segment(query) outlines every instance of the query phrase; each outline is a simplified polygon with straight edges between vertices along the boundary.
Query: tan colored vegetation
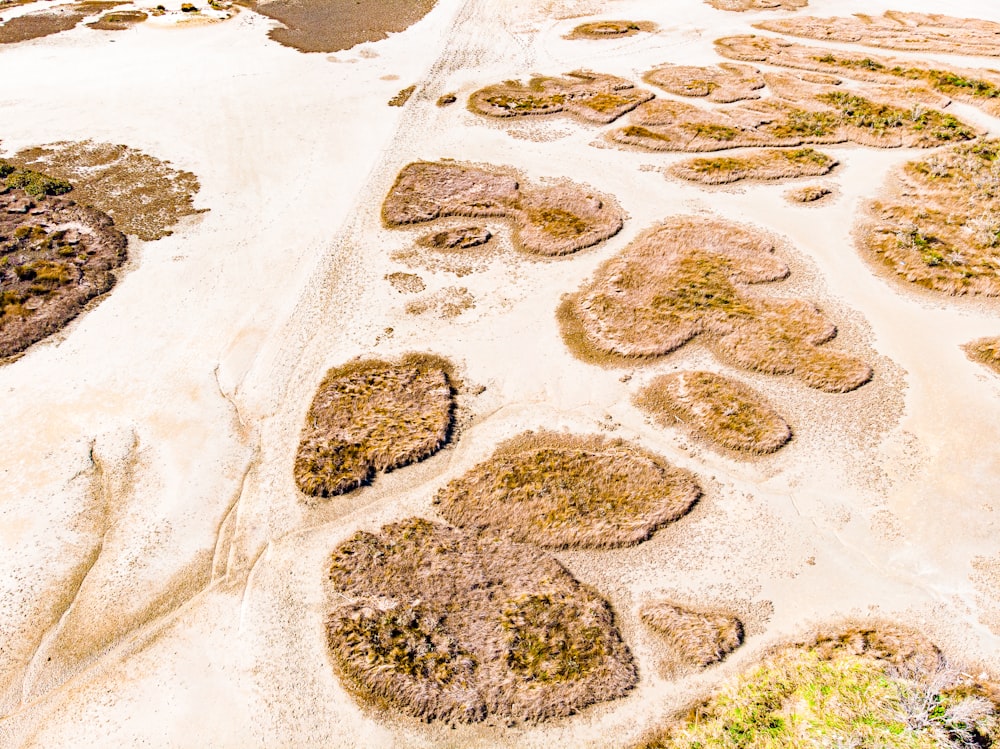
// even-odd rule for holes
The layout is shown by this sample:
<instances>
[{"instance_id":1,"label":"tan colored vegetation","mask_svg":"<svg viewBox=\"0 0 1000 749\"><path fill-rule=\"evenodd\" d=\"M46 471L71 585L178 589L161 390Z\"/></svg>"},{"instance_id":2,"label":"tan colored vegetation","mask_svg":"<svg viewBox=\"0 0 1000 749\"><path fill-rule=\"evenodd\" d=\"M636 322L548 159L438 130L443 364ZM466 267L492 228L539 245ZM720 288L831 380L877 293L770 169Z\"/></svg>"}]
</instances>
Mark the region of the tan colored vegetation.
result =
<instances>
[{"instance_id":1,"label":"tan colored vegetation","mask_svg":"<svg viewBox=\"0 0 1000 749\"><path fill-rule=\"evenodd\" d=\"M1000 56L1000 47L996 44L1000 32L1000 23L968 18L959 18L936 14L913 13L891 10L880 16L858 14L851 16L826 18L808 17L795 17L758 23L755 27L790 35L829 41L843 42L910 51L923 51L986 56Z\"/></svg>"},{"instance_id":2,"label":"tan colored vegetation","mask_svg":"<svg viewBox=\"0 0 1000 749\"><path fill-rule=\"evenodd\" d=\"M922 159L907 163L892 176L884 197L871 202L859 224L857 243L865 253L894 276L926 288L954 295L1000 296L1000 138L961 145L935 152Z\"/></svg>"},{"instance_id":3,"label":"tan colored vegetation","mask_svg":"<svg viewBox=\"0 0 1000 749\"><path fill-rule=\"evenodd\" d=\"M534 77L526 83L510 81L485 87L470 95L468 105L470 110L481 115L504 118L533 115L567 114L588 122L607 124L654 97L651 92L635 88L631 82L614 76L575 70L563 77Z\"/></svg>"},{"instance_id":4,"label":"tan colored vegetation","mask_svg":"<svg viewBox=\"0 0 1000 749\"><path fill-rule=\"evenodd\" d=\"M445 251L462 251L485 244L492 238L492 233L484 226L466 226L437 232L433 232L423 236L418 241L419 246Z\"/></svg>"},{"instance_id":5,"label":"tan colored vegetation","mask_svg":"<svg viewBox=\"0 0 1000 749\"><path fill-rule=\"evenodd\" d=\"M765 81L759 70L750 66L724 63L716 66L692 66L668 64L661 65L643 74L643 80L676 95L695 97L703 97L710 101L724 103L759 98L759 90L765 87Z\"/></svg>"},{"instance_id":6,"label":"tan colored vegetation","mask_svg":"<svg viewBox=\"0 0 1000 749\"><path fill-rule=\"evenodd\" d=\"M142 11L134 10L125 10L105 14L97 21L86 24L90 28L98 30L107 30L112 31L125 30L148 19L148 14Z\"/></svg>"},{"instance_id":7,"label":"tan colored vegetation","mask_svg":"<svg viewBox=\"0 0 1000 749\"><path fill-rule=\"evenodd\" d=\"M372 359L356 360L329 370L318 388L306 418L294 465L295 482L305 494L326 497L345 493L370 481L378 471L388 471L425 459L439 450L450 438L453 423L454 383L450 363L436 355L408 354L394 362Z\"/></svg>"},{"instance_id":8,"label":"tan colored vegetation","mask_svg":"<svg viewBox=\"0 0 1000 749\"><path fill-rule=\"evenodd\" d=\"M402 272L395 272L386 275L384 279L388 280L395 290L401 293L418 293L425 290L426 285L420 276L414 274Z\"/></svg>"},{"instance_id":9,"label":"tan colored vegetation","mask_svg":"<svg viewBox=\"0 0 1000 749\"><path fill-rule=\"evenodd\" d=\"M457 95L453 93L447 93L438 98L435 104L439 107L443 107L451 105L457 101Z\"/></svg>"},{"instance_id":10,"label":"tan colored vegetation","mask_svg":"<svg viewBox=\"0 0 1000 749\"><path fill-rule=\"evenodd\" d=\"M706 371L684 371L657 377L634 396L634 403L663 426L680 426L715 445L734 451L756 454L773 453L785 445L792 437L792 432L784 418L756 391L734 379Z\"/></svg>"},{"instance_id":11,"label":"tan colored vegetation","mask_svg":"<svg viewBox=\"0 0 1000 749\"><path fill-rule=\"evenodd\" d=\"M566 38L573 39L612 39L632 36L642 32L651 32L656 30L656 25L650 22L644 21L612 20L602 20L581 24L575 27Z\"/></svg>"},{"instance_id":12,"label":"tan colored vegetation","mask_svg":"<svg viewBox=\"0 0 1000 749\"><path fill-rule=\"evenodd\" d=\"M664 640L668 648L667 663L668 670L674 675L688 670L701 669L721 661L743 643L744 631L742 622L729 612L694 610L670 601L653 601L643 606L640 612L641 619Z\"/></svg>"},{"instance_id":13,"label":"tan colored vegetation","mask_svg":"<svg viewBox=\"0 0 1000 749\"><path fill-rule=\"evenodd\" d=\"M646 540L660 527L685 515L702 493L692 474L673 466L659 456L629 442L597 436L582 436L549 431L527 432L501 444L489 458L440 490L434 500L443 518L460 527L501 532L520 542L528 542L551 548L595 548L634 545Z\"/></svg>"},{"instance_id":14,"label":"tan colored vegetation","mask_svg":"<svg viewBox=\"0 0 1000 749\"><path fill-rule=\"evenodd\" d=\"M84 142L63 142L22 150L11 160L18 164L39 170L74 183L74 197L78 202L91 205L110 216L119 230L144 240L154 240L172 234L171 228L184 217L200 213L193 205L193 196L201 188L197 178L193 173L175 169L168 163L127 146Z\"/></svg>"},{"instance_id":15,"label":"tan colored vegetation","mask_svg":"<svg viewBox=\"0 0 1000 749\"><path fill-rule=\"evenodd\" d=\"M839 634L775 650L758 665L729 681L714 695L676 718L671 725L640 743L641 749L675 749L697 747L731 747L735 749L771 749L775 747L850 746L886 749L968 749L992 746L1000 737L1000 707L996 685L980 682L945 664L936 648L919 635L892 626L877 628L850 627Z\"/></svg>"},{"instance_id":16,"label":"tan colored vegetation","mask_svg":"<svg viewBox=\"0 0 1000 749\"><path fill-rule=\"evenodd\" d=\"M115 7L120 2L83 2L70 5L57 6L15 17L0 24L0 44L16 43L52 35L75 28L82 20L91 15Z\"/></svg>"},{"instance_id":17,"label":"tan colored vegetation","mask_svg":"<svg viewBox=\"0 0 1000 749\"><path fill-rule=\"evenodd\" d=\"M751 10L796 10L808 6L808 0L704 0L710 5L721 10L741 12Z\"/></svg>"},{"instance_id":18,"label":"tan colored vegetation","mask_svg":"<svg viewBox=\"0 0 1000 749\"><path fill-rule=\"evenodd\" d=\"M388 105L394 107L401 107L405 105L416 90L416 85L412 85L401 90L393 97L389 100Z\"/></svg>"},{"instance_id":19,"label":"tan colored vegetation","mask_svg":"<svg viewBox=\"0 0 1000 749\"><path fill-rule=\"evenodd\" d=\"M714 218L679 217L644 232L621 252L598 268L594 278L575 295L566 297L558 313L565 341L575 354L588 361L614 363L665 356L698 336L721 359L735 366L771 374L793 374L809 386L831 392L846 392L865 384L873 374L870 368L856 357L822 346L836 336L836 327L811 303L801 299L769 298L751 290L751 286L782 280L788 275L788 267L774 255L774 240L764 233Z\"/></svg>"},{"instance_id":20,"label":"tan colored vegetation","mask_svg":"<svg viewBox=\"0 0 1000 749\"><path fill-rule=\"evenodd\" d=\"M547 256L568 254L603 241L617 233L622 227L622 212L613 199L572 182L564 181L543 186L521 186L515 173L494 168L482 168L456 162L414 162L402 169L383 204L382 218L388 227L400 227L450 216L481 217L504 217L512 219L514 244L524 251Z\"/></svg>"},{"instance_id":21,"label":"tan colored vegetation","mask_svg":"<svg viewBox=\"0 0 1000 749\"><path fill-rule=\"evenodd\" d=\"M475 298L466 287L449 286L408 303L405 309L408 314L415 315L431 314L440 319L451 319L457 317L465 312L475 308Z\"/></svg>"},{"instance_id":22,"label":"tan colored vegetation","mask_svg":"<svg viewBox=\"0 0 1000 749\"><path fill-rule=\"evenodd\" d=\"M126 240L107 215L58 196L69 185L41 174L15 169L5 162L0 162L0 175L6 182L0 194L0 358L6 359L22 352L34 343L61 329L82 311L87 303L109 291L115 283L114 270L126 260Z\"/></svg>"},{"instance_id":23,"label":"tan colored vegetation","mask_svg":"<svg viewBox=\"0 0 1000 749\"><path fill-rule=\"evenodd\" d=\"M571 714L590 704L623 696L638 680L631 654L620 638L611 609L601 597L577 583L556 560L539 551L496 536L473 534L415 518L383 527L377 534L359 532L335 549L328 575L339 599L352 599L334 610L328 621L328 639L336 671L356 695L382 709L396 709L428 721L480 722L487 719L539 721Z\"/></svg>"},{"instance_id":24,"label":"tan colored vegetation","mask_svg":"<svg viewBox=\"0 0 1000 749\"><path fill-rule=\"evenodd\" d=\"M963 348L970 360L983 364L1000 374L1000 337L985 337L973 341L963 346Z\"/></svg>"},{"instance_id":25,"label":"tan colored vegetation","mask_svg":"<svg viewBox=\"0 0 1000 749\"><path fill-rule=\"evenodd\" d=\"M788 201L794 203L812 203L817 202L833 194L833 189L820 185L811 185L793 189L787 192L785 196Z\"/></svg>"},{"instance_id":26,"label":"tan colored vegetation","mask_svg":"<svg viewBox=\"0 0 1000 749\"><path fill-rule=\"evenodd\" d=\"M874 56L867 53L842 51L803 45L776 38L747 35L723 38L716 41L716 49L723 56L742 61L757 62L842 76L858 80L904 86L909 94L913 95L923 88L931 92L979 106L991 114L1000 114L1000 74L983 70L947 69L925 63L919 63L893 58Z\"/></svg>"},{"instance_id":27,"label":"tan colored vegetation","mask_svg":"<svg viewBox=\"0 0 1000 749\"><path fill-rule=\"evenodd\" d=\"M761 149L744 156L726 157L699 157L679 162L668 169L668 173L685 180L714 185L731 183L744 180L765 181L821 176L829 173L838 163L834 158L811 148L791 149Z\"/></svg>"}]
</instances>

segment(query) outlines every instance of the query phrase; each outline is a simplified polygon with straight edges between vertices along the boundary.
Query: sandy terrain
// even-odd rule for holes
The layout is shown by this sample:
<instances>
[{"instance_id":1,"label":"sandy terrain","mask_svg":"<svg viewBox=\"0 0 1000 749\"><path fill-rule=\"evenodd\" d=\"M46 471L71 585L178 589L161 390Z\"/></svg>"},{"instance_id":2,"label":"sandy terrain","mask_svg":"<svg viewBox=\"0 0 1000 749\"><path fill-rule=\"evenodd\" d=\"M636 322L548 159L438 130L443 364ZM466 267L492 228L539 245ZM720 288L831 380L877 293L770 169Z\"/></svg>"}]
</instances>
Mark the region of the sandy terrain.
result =
<instances>
[{"instance_id":1,"label":"sandy terrain","mask_svg":"<svg viewBox=\"0 0 1000 749\"><path fill-rule=\"evenodd\" d=\"M875 615L919 627L950 655L1000 675L1000 499L1000 377L967 357L961 345L1000 332L998 301L938 296L878 276L853 246L852 227L861 207L918 149L823 148L841 165L823 181L834 193L806 208L786 201L787 182L710 189L662 176L683 155L619 150L601 138L609 127L562 117L490 120L465 109L469 94L493 83L588 69L634 81L661 64L716 66L715 38L756 32L751 24L778 17L882 12L899 6L885 0L813 0L803 10L724 12L698 0L443 0L404 32L333 54L304 54L268 38L276 22L245 8L224 22L181 18L178 2L166 2L168 14L120 31L71 30L1 47L0 142L4 155L56 141L121 142L198 176L197 210L163 239L129 242L129 259L110 295L0 372L0 633L0 745L14 747L626 747L775 644L826 621ZM639 670L639 684L626 695L544 723L445 725L360 705L335 675L327 648L326 619L338 601L326 581L329 554L351 535L415 516L440 522L434 494L524 430L541 428L626 438L696 475L705 494L690 513L633 548L551 552L575 578L607 599ZM851 393L824 393L791 378L736 370L694 343L655 361L604 368L580 361L564 345L555 314L560 301L652 225L681 214L711 216L767 230L787 240L785 297L807 296L838 326L837 346L873 366L873 380ZM329 369L358 356L392 359L412 350L446 357L460 380L454 440L439 453L339 497L307 502L295 485L292 465L315 388ZM532 185L567 179L616 198L626 216L623 230L605 242L565 257L541 258L516 252L507 221L484 218L493 237L460 278L425 248L397 263L427 232L475 224L465 217L388 230L382 225L381 204L405 164L443 159L515 169ZM658 374L709 369L738 379L758 391L791 424L795 438L777 453L748 460L711 450L681 430L662 428L631 401ZM643 605L656 600L682 601L696 610L733 612L745 625L746 643L720 664L670 680L658 667L659 642L639 618ZM610 39L567 39L575 26L604 18L649 21L657 31ZM961 14L1000 22L1000 8L987 1L907 0L907 11ZM460 286L472 300L453 315L409 314L406 306ZM989 58L894 51L891 56L967 69L996 67ZM953 103L945 110L997 137L1000 122L971 105ZM420 277L404 295L385 277L403 271ZM404 107L385 103L411 83L418 87ZM5 18L47 7L39 2L0 10Z\"/></svg>"}]
</instances>

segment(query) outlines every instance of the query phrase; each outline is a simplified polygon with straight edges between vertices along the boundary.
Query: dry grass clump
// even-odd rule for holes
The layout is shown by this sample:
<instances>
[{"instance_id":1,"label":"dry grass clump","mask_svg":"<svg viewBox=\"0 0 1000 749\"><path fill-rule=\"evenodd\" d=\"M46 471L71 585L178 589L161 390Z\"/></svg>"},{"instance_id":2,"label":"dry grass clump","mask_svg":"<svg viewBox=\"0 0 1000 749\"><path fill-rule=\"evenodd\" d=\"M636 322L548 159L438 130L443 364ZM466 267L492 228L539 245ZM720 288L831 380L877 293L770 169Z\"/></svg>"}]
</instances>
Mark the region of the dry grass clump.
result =
<instances>
[{"instance_id":1,"label":"dry grass clump","mask_svg":"<svg viewBox=\"0 0 1000 749\"><path fill-rule=\"evenodd\" d=\"M193 173L175 169L167 162L126 146L83 141L79 142L63 142L26 149L16 154L12 161L24 166L40 169L56 177L71 181L74 186L74 197L78 202L91 205L112 217L118 230L145 240L155 240L171 234L171 228L184 217L202 212L193 207L193 196L201 188L197 178Z\"/></svg>"},{"instance_id":2,"label":"dry grass clump","mask_svg":"<svg viewBox=\"0 0 1000 749\"><path fill-rule=\"evenodd\" d=\"M389 471L427 458L446 444L451 435L455 398L450 362L439 357L426 354L408 354L394 362L372 359L357 360L329 370L318 388L306 418L294 465L296 485L307 495L327 497L345 493L370 481L377 471Z\"/></svg>"},{"instance_id":3,"label":"dry grass clump","mask_svg":"<svg viewBox=\"0 0 1000 749\"><path fill-rule=\"evenodd\" d=\"M773 374L793 374L809 386L830 392L847 392L870 380L873 371L859 359L822 346L836 335L836 329L814 305L806 300L763 297L749 287L787 278L789 268L774 255L774 240L766 234L715 218L678 217L643 233L620 253L599 267L592 280L564 301L558 313L564 339L573 352L585 360L612 363L667 355L698 336L719 358L737 367Z\"/></svg>"},{"instance_id":4,"label":"dry grass clump","mask_svg":"<svg viewBox=\"0 0 1000 749\"><path fill-rule=\"evenodd\" d=\"M808 6L808 0L704 0L711 6L721 10L741 12L751 10L796 10Z\"/></svg>"},{"instance_id":5,"label":"dry grass clump","mask_svg":"<svg viewBox=\"0 0 1000 749\"><path fill-rule=\"evenodd\" d=\"M604 124L612 122L654 96L652 92L635 88L630 81L614 76L582 71L574 71L562 77L534 77L526 83L510 81L485 87L470 95L468 105L470 110L481 115L505 118L518 116L555 114L562 112L588 122Z\"/></svg>"},{"instance_id":6,"label":"dry grass clump","mask_svg":"<svg viewBox=\"0 0 1000 749\"><path fill-rule=\"evenodd\" d=\"M69 5L57 6L15 17L0 24L0 44L16 43L52 35L73 29L83 20L90 15L115 7L120 2L85 2Z\"/></svg>"},{"instance_id":7,"label":"dry grass clump","mask_svg":"<svg viewBox=\"0 0 1000 749\"><path fill-rule=\"evenodd\" d=\"M952 17L938 14L913 13L889 10L881 16L859 14L852 16L824 18L810 17L797 17L761 22L754 25L758 28L800 37L911 51L923 51L986 56L1000 56L1000 46L996 43L1000 32L1000 23L977 19Z\"/></svg>"},{"instance_id":8,"label":"dry grass clump","mask_svg":"<svg viewBox=\"0 0 1000 749\"><path fill-rule=\"evenodd\" d=\"M1000 337L987 337L978 339L966 344L962 348L966 353L970 360L983 364L1000 374Z\"/></svg>"},{"instance_id":9,"label":"dry grass clump","mask_svg":"<svg viewBox=\"0 0 1000 749\"><path fill-rule=\"evenodd\" d=\"M695 97L704 97L711 102L726 103L759 98L758 91L766 86L764 79L758 70L750 66L723 63L716 66L692 66L668 64L661 65L643 74L643 80L676 95Z\"/></svg>"},{"instance_id":10,"label":"dry grass clump","mask_svg":"<svg viewBox=\"0 0 1000 749\"><path fill-rule=\"evenodd\" d=\"M793 434L785 419L755 390L731 378L705 371L683 371L657 377L633 397L635 405L652 416L661 425L679 425L714 444L734 451L755 454L767 454L775 452L789 442Z\"/></svg>"},{"instance_id":11,"label":"dry grass clump","mask_svg":"<svg viewBox=\"0 0 1000 749\"><path fill-rule=\"evenodd\" d=\"M829 196L833 193L832 189L821 185L808 185L788 191L785 195L786 199L793 203L812 203L820 201Z\"/></svg>"},{"instance_id":12,"label":"dry grass clump","mask_svg":"<svg viewBox=\"0 0 1000 749\"><path fill-rule=\"evenodd\" d=\"M57 195L66 184L35 172L16 170L5 162L0 162L0 176L7 181L0 193L0 358L5 359L20 353L36 342L59 330L80 313L88 302L110 290L115 282L114 272L126 259L126 240L107 215Z\"/></svg>"},{"instance_id":13,"label":"dry grass clump","mask_svg":"<svg viewBox=\"0 0 1000 749\"><path fill-rule=\"evenodd\" d=\"M693 476L633 443L596 436L580 436L549 431L527 432L501 444L489 458L440 490L434 501L443 517L458 527L499 531L520 542L528 542L551 548L596 548L635 545L648 539L660 527L685 515L702 493Z\"/></svg>"},{"instance_id":14,"label":"dry grass clump","mask_svg":"<svg viewBox=\"0 0 1000 749\"><path fill-rule=\"evenodd\" d=\"M402 272L396 272L385 275L385 279L388 280L395 290L401 293L418 293L425 290L426 285L419 275Z\"/></svg>"},{"instance_id":15,"label":"dry grass clump","mask_svg":"<svg viewBox=\"0 0 1000 749\"><path fill-rule=\"evenodd\" d=\"M1000 114L1000 75L983 70L943 69L929 64L876 56L860 52L855 53L803 45L776 38L746 35L722 38L716 41L716 48L723 56L742 61L760 62L792 68L833 74L859 80L905 86L908 93L915 94L921 89L979 106L991 114Z\"/></svg>"},{"instance_id":16,"label":"dry grass clump","mask_svg":"<svg viewBox=\"0 0 1000 749\"><path fill-rule=\"evenodd\" d=\"M481 226L467 226L426 234L417 241L418 245L432 249L448 251L459 251L474 248L485 244L493 237L488 228Z\"/></svg>"},{"instance_id":17,"label":"dry grass clump","mask_svg":"<svg viewBox=\"0 0 1000 749\"><path fill-rule=\"evenodd\" d=\"M690 749L694 747L725 747L753 749L780 747L877 747L881 749L969 749L993 746L1000 738L1000 712L996 685L979 682L945 665L935 647L919 636L896 628L847 631L830 639L778 648L755 667L728 681L717 693L680 716L666 728L637 745L643 749Z\"/></svg>"},{"instance_id":18,"label":"dry grass clump","mask_svg":"<svg viewBox=\"0 0 1000 749\"><path fill-rule=\"evenodd\" d=\"M641 619L664 639L669 649L667 660L672 671L679 672L704 668L722 660L741 645L744 639L744 628L742 622L729 612L693 610L669 601L654 601L643 606L640 612Z\"/></svg>"},{"instance_id":19,"label":"dry grass clump","mask_svg":"<svg viewBox=\"0 0 1000 749\"><path fill-rule=\"evenodd\" d=\"M858 245L893 275L920 286L953 295L1000 296L1000 139L991 139L945 149L906 164L893 175L886 197L871 202L859 225Z\"/></svg>"},{"instance_id":20,"label":"dry grass clump","mask_svg":"<svg viewBox=\"0 0 1000 749\"><path fill-rule=\"evenodd\" d=\"M512 219L514 244L524 251L549 256L568 254L601 242L617 233L622 227L622 212L613 199L572 182L564 181L543 186L520 186L517 175L511 172L477 167L459 162L413 162L402 169L383 204L382 215L387 227L400 227L449 216L480 217L504 217Z\"/></svg>"},{"instance_id":21,"label":"dry grass clump","mask_svg":"<svg viewBox=\"0 0 1000 749\"><path fill-rule=\"evenodd\" d=\"M642 32L651 32L656 30L656 25L650 22L644 21L612 20L602 20L578 25L565 37L569 39L612 39L632 36Z\"/></svg>"},{"instance_id":22,"label":"dry grass clump","mask_svg":"<svg viewBox=\"0 0 1000 749\"><path fill-rule=\"evenodd\" d=\"M457 317L465 312L475 308L475 298L466 287L449 286L408 303L405 308L407 314L416 315L432 314L439 319L451 319Z\"/></svg>"},{"instance_id":23,"label":"dry grass clump","mask_svg":"<svg viewBox=\"0 0 1000 749\"><path fill-rule=\"evenodd\" d=\"M621 697L635 685L638 676L631 654L619 635L611 609L603 599L574 580L556 560L539 551L499 537L459 531L421 519L413 518L383 527L377 534L359 532L335 549L328 576L339 596L354 600L332 611L326 628L336 670L354 693L384 709L393 708L423 719L472 723L488 719L538 721L569 715L593 703Z\"/></svg>"},{"instance_id":24,"label":"dry grass clump","mask_svg":"<svg viewBox=\"0 0 1000 749\"><path fill-rule=\"evenodd\" d=\"M97 21L86 24L90 28L98 30L107 30L111 31L126 30L148 19L148 14L142 11L136 10L125 10L105 14Z\"/></svg>"},{"instance_id":25,"label":"dry grass clump","mask_svg":"<svg viewBox=\"0 0 1000 749\"><path fill-rule=\"evenodd\" d=\"M388 105L394 107L403 107L408 102L410 98L416 90L416 85L412 85L401 90L389 100Z\"/></svg>"},{"instance_id":26,"label":"dry grass clump","mask_svg":"<svg viewBox=\"0 0 1000 749\"><path fill-rule=\"evenodd\" d=\"M714 185L731 183L744 180L765 181L821 176L829 173L839 162L828 155L810 148L792 150L772 149L761 149L745 156L733 157L700 157L679 162L668 169L668 173L685 180Z\"/></svg>"}]
</instances>

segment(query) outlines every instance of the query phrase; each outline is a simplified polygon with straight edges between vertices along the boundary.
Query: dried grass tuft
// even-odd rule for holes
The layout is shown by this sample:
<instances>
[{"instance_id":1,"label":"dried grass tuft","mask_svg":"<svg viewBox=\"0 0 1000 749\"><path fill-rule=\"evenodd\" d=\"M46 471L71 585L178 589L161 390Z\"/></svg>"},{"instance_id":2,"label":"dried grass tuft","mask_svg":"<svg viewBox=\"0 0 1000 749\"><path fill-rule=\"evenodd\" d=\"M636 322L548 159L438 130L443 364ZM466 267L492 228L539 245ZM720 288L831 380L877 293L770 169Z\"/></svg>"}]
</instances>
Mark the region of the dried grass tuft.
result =
<instances>
[{"instance_id":1,"label":"dried grass tuft","mask_svg":"<svg viewBox=\"0 0 1000 749\"><path fill-rule=\"evenodd\" d=\"M908 163L894 173L883 198L870 202L859 224L857 243L864 253L893 276L928 289L952 295L1000 296L1000 138L952 147Z\"/></svg>"},{"instance_id":2,"label":"dried grass tuft","mask_svg":"<svg viewBox=\"0 0 1000 749\"><path fill-rule=\"evenodd\" d=\"M643 606L640 612L641 619L664 639L669 649L667 660L668 670L677 675L686 671L702 669L722 660L743 643L744 631L742 622L730 612L693 610L669 601L654 601Z\"/></svg>"},{"instance_id":3,"label":"dried grass tuft","mask_svg":"<svg viewBox=\"0 0 1000 749\"><path fill-rule=\"evenodd\" d=\"M793 434L785 419L756 391L734 379L705 371L684 371L657 377L634 397L635 405L652 416L660 424L666 426L678 425L715 445L737 452L756 454L767 454L775 452L788 443Z\"/></svg>"},{"instance_id":4,"label":"dried grass tuft","mask_svg":"<svg viewBox=\"0 0 1000 749\"><path fill-rule=\"evenodd\" d=\"M495 536L473 534L415 518L384 526L377 534L359 532L336 548L331 559L328 577L339 596L354 600L334 610L328 621L328 640L337 673L360 698L383 709L393 708L423 719L471 723L488 719L538 721L569 715L593 703L624 696L638 680L635 664L615 625L612 610L600 596L577 583L555 559L539 551Z\"/></svg>"},{"instance_id":5,"label":"dried grass tuft","mask_svg":"<svg viewBox=\"0 0 1000 749\"><path fill-rule=\"evenodd\" d=\"M470 226L429 233L418 240L417 245L438 250L451 251L461 251L484 245L493 237L488 228L481 226Z\"/></svg>"},{"instance_id":6,"label":"dried grass tuft","mask_svg":"<svg viewBox=\"0 0 1000 749\"><path fill-rule=\"evenodd\" d=\"M711 6L721 10L741 12L751 10L796 10L808 6L808 0L704 0Z\"/></svg>"},{"instance_id":7,"label":"dried grass tuft","mask_svg":"<svg viewBox=\"0 0 1000 749\"><path fill-rule=\"evenodd\" d=\"M966 344L962 347L970 360L983 364L999 374L1000 374L1000 337L987 337L978 339Z\"/></svg>"},{"instance_id":8,"label":"dried grass tuft","mask_svg":"<svg viewBox=\"0 0 1000 749\"><path fill-rule=\"evenodd\" d=\"M401 90L389 100L388 105L394 107L403 107L408 102L410 98L416 90L416 85L412 85Z\"/></svg>"},{"instance_id":9,"label":"dried grass tuft","mask_svg":"<svg viewBox=\"0 0 1000 749\"><path fill-rule=\"evenodd\" d=\"M635 35L642 32L652 32L656 30L656 25L650 22L644 21L612 20L602 20L578 25L565 37L569 39L616 39Z\"/></svg>"},{"instance_id":10,"label":"dried grass tuft","mask_svg":"<svg viewBox=\"0 0 1000 749\"><path fill-rule=\"evenodd\" d=\"M455 162L414 162L402 169L383 204L383 220L388 227L401 227L449 216L510 218L514 224L513 241L523 251L548 256L569 254L603 241L616 234L622 227L622 213L614 199L569 181L563 181L542 186L521 186L518 177L512 172L477 167Z\"/></svg>"},{"instance_id":11,"label":"dried grass tuft","mask_svg":"<svg viewBox=\"0 0 1000 749\"><path fill-rule=\"evenodd\" d=\"M813 203L822 200L834 193L832 189L821 185L808 185L788 191L785 196L788 201L794 203Z\"/></svg>"},{"instance_id":12,"label":"dried grass tuft","mask_svg":"<svg viewBox=\"0 0 1000 749\"><path fill-rule=\"evenodd\" d=\"M735 366L771 374L793 374L811 387L831 392L847 392L867 383L873 372L862 360L821 346L836 336L836 329L813 304L803 300L768 298L751 292L749 286L785 279L789 268L774 255L774 242L768 235L714 218L679 217L643 233L624 250L598 268L594 278L575 295L567 298L558 312L565 340L575 354L589 361L621 361L665 356L699 335L716 356Z\"/></svg>"},{"instance_id":13,"label":"dried grass tuft","mask_svg":"<svg viewBox=\"0 0 1000 749\"><path fill-rule=\"evenodd\" d=\"M724 63L707 67L667 64L661 65L643 74L643 80L676 95L695 97L703 97L710 101L724 103L759 98L759 90L764 88L765 82L759 70L751 66Z\"/></svg>"},{"instance_id":14,"label":"dried grass tuft","mask_svg":"<svg viewBox=\"0 0 1000 749\"><path fill-rule=\"evenodd\" d=\"M614 76L575 70L563 77L534 77L526 83L510 81L485 87L470 95L468 106L472 112L486 116L504 118L563 113L591 123L608 124L654 96L652 92L636 88L627 80Z\"/></svg>"},{"instance_id":15,"label":"dried grass tuft","mask_svg":"<svg viewBox=\"0 0 1000 749\"><path fill-rule=\"evenodd\" d=\"M371 481L377 471L388 471L425 459L443 447L451 436L454 414L454 388L450 362L436 356L411 353L394 362L372 359L357 360L329 370L318 388L307 415L294 465L295 480L301 491L308 495L326 497L342 494Z\"/></svg>"},{"instance_id":16,"label":"dried grass tuft","mask_svg":"<svg viewBox=\"0 0 1000 749\"><path fill-rule=\"evenodd\" d=\"M726 184L744 180L765 181L821 176L830 173L839 162L826 154L810 148L792 150L762 149L745 156L729 157L694 158L679 162L668 169L669 174L690 181L713 185Z\"/></svg>"},{"instance_id":17,"label":"dried grass tuft","mask_svg":"<svg viewBox=\"0 0 1000 749\"><path fill-rule=\"evenodd\" d=\"M501 444L491 457L440 490L434 500L442 516L459 527L499 531L520 542L528 542L551 548L602 548L634 545L645 541L660 527L685 515L702 493L692 474L672 466L661 457L628 442L597 436L585 436L545 431L527 432Z\"/></svg>"},{"instance_id":18,"label":"dried grass tuft","mask_svg":"<svg viewBox=\"0 0 1000 749\"><path fill-rule=\"evenodd\" d=\"M105 14L97 21L86 24L88 27L97 30L106 30L111 31L126 30L148 19L148 14L142 11L136 10L125 10Z\"/></svg>"}]
</instances>

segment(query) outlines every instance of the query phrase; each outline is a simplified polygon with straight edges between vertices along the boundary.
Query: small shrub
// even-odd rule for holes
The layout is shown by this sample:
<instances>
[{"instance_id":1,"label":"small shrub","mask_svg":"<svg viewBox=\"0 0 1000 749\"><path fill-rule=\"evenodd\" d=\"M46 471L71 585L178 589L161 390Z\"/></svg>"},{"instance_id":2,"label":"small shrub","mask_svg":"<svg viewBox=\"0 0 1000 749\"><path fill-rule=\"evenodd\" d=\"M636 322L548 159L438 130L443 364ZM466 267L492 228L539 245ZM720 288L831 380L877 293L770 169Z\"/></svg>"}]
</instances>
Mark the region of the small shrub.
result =
<instances>
[{"instance_id":1,"label":"small shrub","mask_svg":"<svg viewBox=\"0 0 1000 749\"><path fill-rule=\"evenodd\" d=\"M693 610L670 601L654 601L643 606L640 613L641 619L665 641L668 649L667 664L674 672L704 668L720 661L742 644L744 637L743 623L729 612Z\"/></svg>"}]
</instances>

